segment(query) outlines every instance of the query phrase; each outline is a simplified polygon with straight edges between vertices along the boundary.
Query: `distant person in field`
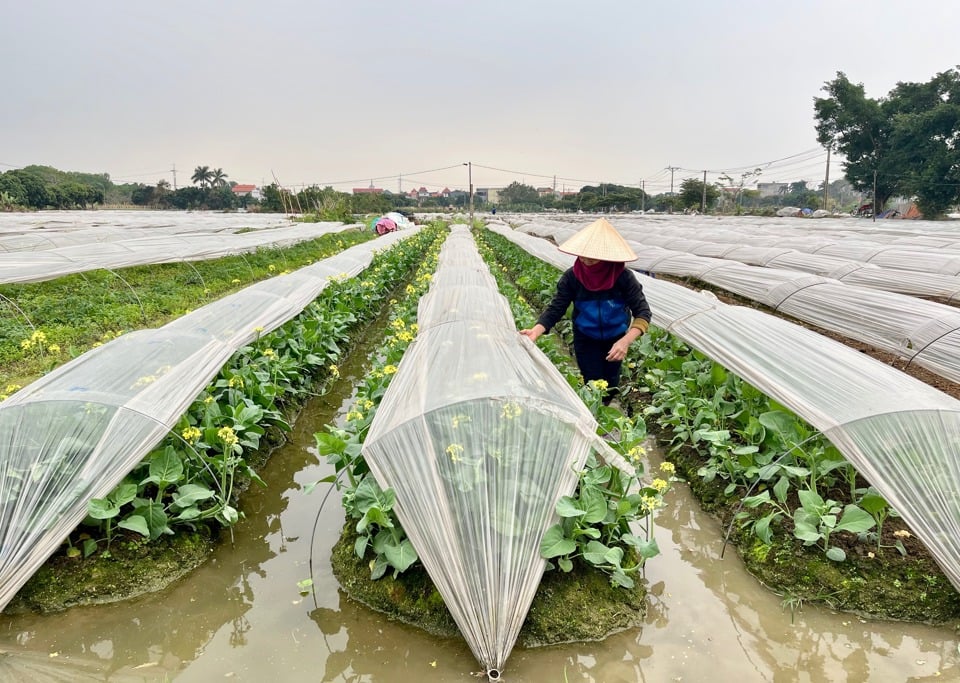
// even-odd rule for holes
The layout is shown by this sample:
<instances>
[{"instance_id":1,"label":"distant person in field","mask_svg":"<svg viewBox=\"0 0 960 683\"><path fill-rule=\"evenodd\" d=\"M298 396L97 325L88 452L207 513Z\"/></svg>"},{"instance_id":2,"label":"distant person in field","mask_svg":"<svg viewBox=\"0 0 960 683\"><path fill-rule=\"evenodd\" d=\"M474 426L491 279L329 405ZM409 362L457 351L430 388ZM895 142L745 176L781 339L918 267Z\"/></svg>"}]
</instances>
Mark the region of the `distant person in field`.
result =
<instances>
[{"instance_id":1,"label":"distant person in field","mask_svg":"<svg viewBox=\"0 0 960 683\"><path fill-rule=\"evenodd\" d=\"M631 343L648 329L651 313L641 286L624 264L638 257L607 219L601 218L578 232L559 246L558 250L578 257L573 266L561 275L553 298L532 328L519 331L533 341L549 331L565 314L572 302L573 308L574 353L584 381L605 380L608 388L603 402L608 405L618 391L622 364Z\"/></svg>"}]
</instances>

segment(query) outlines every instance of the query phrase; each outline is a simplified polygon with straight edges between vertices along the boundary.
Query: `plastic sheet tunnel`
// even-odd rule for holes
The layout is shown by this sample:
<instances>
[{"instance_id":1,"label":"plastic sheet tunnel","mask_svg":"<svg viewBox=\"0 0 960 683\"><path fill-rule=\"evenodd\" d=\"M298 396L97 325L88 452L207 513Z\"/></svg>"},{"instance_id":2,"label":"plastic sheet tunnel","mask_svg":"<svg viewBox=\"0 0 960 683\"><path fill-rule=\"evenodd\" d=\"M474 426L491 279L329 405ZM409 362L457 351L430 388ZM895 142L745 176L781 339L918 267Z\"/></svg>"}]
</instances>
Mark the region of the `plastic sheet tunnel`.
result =
<instances>
[{"instance_id":1,"label":"plastic sheet tunnel","mask_svg":"<svg viewBox=\"0 0 960 683\"><path fill-rule=\"evenodd\" d=\"M849 347L787 321L750 308L724 304L710 294L694 291L670 282L637 274L653 312L653 322L775 399L821 431L886 500L921 539L955 587L960 591L960 462L957 457L960 440L960 402L930 386ZM553 243L490 222L487 226L533 255L561 269L569 267L574 257L559 252Z\"/></svg>"},{"instance_id":2,"label":"plastic sheet tunnel","mask_svg":"<svg viewBox=\"0 0 960 683\"><path fill-rule=\"evenodd\" d=\"M555 504L559 497L574 493L579 474L591 450L610 451L596 433L596 423L588 409L554 366L527 338L518 334L506 300L500 295L465 226L456 226L444 245L430 291L421 300L418 312L419 329L381 403L361 451L381 487L395 490L397 515L469 646L491 680L498 679L522 625L546 565L538 550L543 533L556 521Z\"/></svg>"}]
</instances>

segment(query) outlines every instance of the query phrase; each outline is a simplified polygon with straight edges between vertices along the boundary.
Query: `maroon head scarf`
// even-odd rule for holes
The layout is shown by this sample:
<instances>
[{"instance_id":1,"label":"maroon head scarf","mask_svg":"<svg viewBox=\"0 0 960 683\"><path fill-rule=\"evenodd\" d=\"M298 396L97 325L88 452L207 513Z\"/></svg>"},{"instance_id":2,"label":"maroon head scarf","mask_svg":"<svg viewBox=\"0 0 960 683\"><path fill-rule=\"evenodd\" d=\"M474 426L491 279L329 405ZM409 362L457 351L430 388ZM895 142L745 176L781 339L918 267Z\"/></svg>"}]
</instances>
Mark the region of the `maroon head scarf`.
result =
<instances>
[{"instance_id":1,"label":"maroon head scarf","mask_svg":"<svg viewBox=\"0 0 960 683\"><path fill-rule=\"evenodd\" d=\"M587 266L579 256L574 263L573 270L575 276L589 291L598 291L611 289L619 276L625 269L625 263L619 262L599 261L591 266Z\"/></svg>"}]
</instances>

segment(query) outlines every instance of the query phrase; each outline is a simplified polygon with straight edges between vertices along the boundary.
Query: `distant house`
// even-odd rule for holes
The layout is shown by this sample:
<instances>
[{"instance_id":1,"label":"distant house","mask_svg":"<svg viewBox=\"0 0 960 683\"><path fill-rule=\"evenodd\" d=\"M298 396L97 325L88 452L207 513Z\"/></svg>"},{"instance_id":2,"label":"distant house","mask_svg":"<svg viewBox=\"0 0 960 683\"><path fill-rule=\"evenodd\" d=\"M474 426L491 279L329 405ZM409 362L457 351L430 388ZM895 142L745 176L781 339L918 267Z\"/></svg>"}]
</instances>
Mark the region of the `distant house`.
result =
<instances>
[{"instance_id":1,"label":"distant house","mask_svg":"<svg viewBox=\"0 0 960 683\"><path fill-rule=\"evenodd\" d=\"M368 187L366 188L353 188L352 191L353 194L381 194L385 191L382 188Z\"/></svg>"},{"instance_id":2,"label":"distant house","mask_svg":"<svg viewBox=\"0 0 960 683\"><path fill-rule=\"evenodd\" d=\"M259 189L253 184L236 184L232 186L232 190L235 196L239 197L248 196L258 201L262 200L262 195Z\"/></svg>"},{"instance_id":3,"label":"distant house","mask_svg":"<svg viewBox=\"0 0 960 683\"><path fill-rule=\"evenodd\" d=\"M497 204L499 199L499 194L500 188L482 188L478 187L475 191L475 195L479 201L493 204Z\"/></svg>"},{"instance_id":4,"label":"distant house","mask_svg":"<svg viewBox=\"0 0 960 683\"><path fill-rule=\"evenodd\" d=\"M551 187L537 187L537 192L539 197L557 196L555 189Z\"/></svg>"},{"instance_id":5,"label":"distant house","mask_svg":"<svg viewBox=\"0 0 960 683\"><path fill-rule=\"evenodd\" d=\"M771 197L787 193L789 190L789 183L784 183L772 182L766 183L762 182L758 182L756 186L760 197Z\"/></svg>"}]
</instances>

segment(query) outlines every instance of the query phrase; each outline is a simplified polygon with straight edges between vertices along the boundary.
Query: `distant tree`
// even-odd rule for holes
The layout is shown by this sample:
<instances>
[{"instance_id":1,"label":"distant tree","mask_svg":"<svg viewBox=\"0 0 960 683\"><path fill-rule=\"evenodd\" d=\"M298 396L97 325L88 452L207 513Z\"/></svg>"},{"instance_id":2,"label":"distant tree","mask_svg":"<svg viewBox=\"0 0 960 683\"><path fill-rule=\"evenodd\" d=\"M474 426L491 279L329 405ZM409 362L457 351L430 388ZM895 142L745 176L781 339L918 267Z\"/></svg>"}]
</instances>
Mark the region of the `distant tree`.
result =
<instances>
[{"instance_id":1,"label":"distant tree","mask_svg":"<svg viewBox=\"0 0 960 683\"><path fill-rule=\"evenodd\" d=\"M209 183L212 187L222 187L227 186L227 175L223 172L222 168L218 168L211 171Z\"/></svg>"},{"instance_id":2,"label":"distant tree","mask_svg":"<svg viewBox=\"0 0 960 683\"><path fill-rule=\"evenodd\" d=\"M499 202L501 206L508 207L518 210L535 210L541 208L540 198L536 188L531 186L514 181L499 192Z\"/></svg>"},{"instance_id":3,"label":"distant tree","mask_svg":"<svg viewBox=\"0 0 960 683\"><path fill-rule=\"evenodd\" d=\"M206 187L211 183L214 173L208 166L197 166L190 180L195 184L197 184L202 188Z\"/></svg>"},{"instance_id":4,"label":"distant tree","mask_svg":"<svg viewBox=\"0 0 960 683\"><path fill-rule=\"evenodd\" d=\"M695 178L687 178L681 182L679 197L680 205L685 208L700 209L704 194L704 182ZM715 184L706 184L706 208L712 207L720 195L720 190Z\"/></svg>"},{"instance_id":5,"label":"distant tree","mask_svg":"<svg viewBox=\"0 0 960 683\"><path fill-rule=\"evenodd\" d=\"M855 85L841 72L823 87L828 96L814 99L817 136L820 143L842 153L846 159L845 175L855 189L872 197L876 181L875 207L881 210L890 196L899 195L915 198L926 216L937 216L960 200L960 123L960 70L955 68L939 74L926 83L900 83L884 98L877 100L866 98L862 84Z\"/></svg>"}]
</instances>

